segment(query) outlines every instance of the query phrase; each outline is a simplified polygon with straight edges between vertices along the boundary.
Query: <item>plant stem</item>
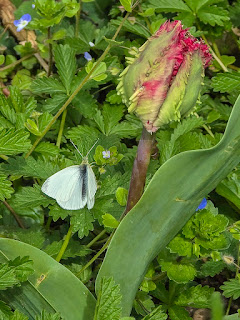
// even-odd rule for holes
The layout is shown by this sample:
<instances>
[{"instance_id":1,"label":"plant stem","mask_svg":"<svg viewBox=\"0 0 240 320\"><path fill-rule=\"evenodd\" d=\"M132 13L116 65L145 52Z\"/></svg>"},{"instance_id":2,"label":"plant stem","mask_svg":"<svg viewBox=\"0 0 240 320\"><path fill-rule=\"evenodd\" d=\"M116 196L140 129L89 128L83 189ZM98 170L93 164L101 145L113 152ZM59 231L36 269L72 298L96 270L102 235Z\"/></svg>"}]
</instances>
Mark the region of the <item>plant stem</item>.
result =
<instances>
[{"instance_id":1,"label":"plant stem","mask_svg":"<svg viewBox=\"0 0 240 320\"><path fill-rule=\"evenodd\" d=\"M6 207L12 214L17 222L20 228L25 229L25 227L23 223L18 215L14 210L7 202L8 201L3 201L3 203Z\"/></svg>"},{"instance_id":2,"label":"plant stem","mask_svg":"<svg viewBox=\"0 0 240 320\"><path fill-rule=\"evenodd\" d=\"M208 45L210 51L215 60L216 60L221 67L224 72L228 72L228 70L221 60L220 59L215 52L211 47L206 37L204 36L206 35L202 35L202 37L207 45Z\"/></svg>"},{"instance_id":3,"label":"plant stem","mask_svg":"<svg viewBox=\"0 0 240 320\"><path fill-rule=\"evenodd\" d=\"M110 236L105 244L92 259L84 266L83 267L76 275L78 278L79 276L79 275L93 263L107 248L109 244L114 233L112 233L111 236Z\"/></svg>"},{"instance_id":4,"label":"plant stem","mask_svg":"<svg viewBox=\"0 0 240 320\"><path fill-rule=\"evenodd\" d=\"M219 50L215 41L212 43L212 45L214 50L219 59L221 59L221 55Z\"/></svg>"},{"instance_id":5,"label":"plant stem","mask_svg":"<svg viewBox=\"0 0 240 320\"><path fill-rule=\"evenodd\" d=\"M51 222L52 222L52 216L49 216L46 224L45 227L47 231L49 230Z\"/></svg>"},{"instance_id":6,"label":"plant stem","mask_svg":"<svg viewBox=\"0 0 240 320\"><path fill-rule=\"evenodd\" d=\"M97 240L103 236L106 232L105 228L104 230L103 230L91 241L85 246L89 248L93 245L93 244L97 242Z\"/></svg>"},{"instance_id":7,"label":"plant stem","mask_svg":"<svg viewBox=\"0 0 240 320\"><path fill-rule=\"evenodd\" d=\"M4 34L5 34L8 29L9 26L7 25L3 31L0 35L0 40Z\"/></svg>"},{"instance_id":8,"label":"plant stem","mask_svg":"<svg viewBox=\"0 0 240 320\"><path fill-rule=\"evenodd\" d=\"M48 71L48 65L45 61L40 55L39 53L35 53L34 55L40 64L47 73Z\"/></svg>"},{"instance_id":9,"label":"plant stem","mask_svg":"<svg viewBox=\"0 0 240 320\"><path fill-rule=\"evenodd\" d=\"M72 231L73 227L74 226L70 225L67 235L65 237L64 241L60 250L56 258L56 261L59 262L60 262L61 259L67 247L72 235Z\"/></svg>"},{"instance_id":10,"label":"plant stem","mask_svg":"<svg viewBox=\"0 0 240 320\"><path fill-rule=\"evenodd\" d=\"M106 56L111 48L111 44L109 44L103 53L97 61L96 63L85 78L83 79L79 85L64 104L59 110L55 116L52 119L43 131L41 136L35 140L32 147L29 152L25 155L26 159L34 150L38 144L49 130L58 118L67 107L82 88L87 81L91 78L91 76L96 69ZM119 26L115 34L111 40L115 40L123 25L130 13L127 13L126 15Z\"/></svg>"},{"instance_id":11,"label":"plant stem","mask_svg":"<svg viewBox=\"0 0 240 320\"><path fill-rule=\"evenodd\" d=\"M79 0L79 4L80 6L78 11L76 15L76 19L75 32L75 37L78 37L79 29L79 25L80 17L82 6L82 0Z\"/></svg>"},{"instance_id":12,"label":"plant stem","mask_svg":"<svg viewBox=\"0 0 240 320\"><path fill-rule=\"evenodd\" d=\"M126 209L122 216L124 216L134 207L141 197L143 193L144 189L147 171L150 160L151 152L153 144L155 140L155 134L151 134L143 127L141 139L140 139L135 160L134 161L130 185L127 202Z\"/></svg>"},{"instance_id":13,"label":"plant stem","mask_svg":"<svg viewBox=\"0 0 240 320\"><path fill-rule=\"evenodd\" d=\"M13 67L14 67L22 62L26 60L32 56L34 55L34 53L30 53L32 54L29 54L12 63L4 67L0 68L0 72L3 71L4 71Z\"/></svg>"},{"instance_id":14,"label":"plant stem","mask_svg":"<svg viewBox=\"0 0 240 320\"><path fill-rule=\"evenodd\" d=\"M60 126L58 135L56 145L60 148L62 136L64 128L66 117L67 113L67 109L65 109L62 115L61 123Z\"/></svg>"},{"instance_id":15,"label":"plant stem","mask_svg":"<svg viewBox=\"0 0 240 320\"><path fill-rule=\"evenodd\" d=\"M238 256L237 260L236 271L235 278L237 278L239 272L240 256L240 244L238 241ZM230 310L233 298L232 296L229 300L226 312L226 315L229 315Z\"/></svg>"},{"instance_id":16,"label":"plant stem","mask_svg":"<svg viewBox=\"0 0 240 320\"><path fill-rule=\"evenodd\" d=\"M49 43L49 59L48 72L47 76L49 77L51 74L52 70L53 56L52 45L53 44ZM48 40L50 40L51 36L51 29L52 28L48 27Z\"/></svg>"}]
</instances>

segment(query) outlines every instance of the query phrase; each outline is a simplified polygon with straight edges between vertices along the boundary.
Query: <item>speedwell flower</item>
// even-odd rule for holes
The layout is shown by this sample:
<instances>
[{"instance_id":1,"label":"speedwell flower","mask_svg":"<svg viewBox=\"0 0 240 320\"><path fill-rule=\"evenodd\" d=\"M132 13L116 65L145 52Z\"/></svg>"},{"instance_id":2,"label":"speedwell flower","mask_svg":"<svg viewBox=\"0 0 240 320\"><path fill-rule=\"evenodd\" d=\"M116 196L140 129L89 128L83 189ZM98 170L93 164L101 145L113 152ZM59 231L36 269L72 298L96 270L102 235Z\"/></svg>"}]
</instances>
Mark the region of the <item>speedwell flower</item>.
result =
<instances>
[{"instance_id":1,"label":"speedwell flower","mask_svg":"<svg viewBox=\"0 0 240 320\"><path fill-rule=\"evenodd\" d=\"M106 151L102 151L102 155L104 159L109 159L110 157L110 151L108 150L104 150Z\"/></svg>"},{"instance_id":2,"label":"speedwell flower","mask_svg":"<svg viewBox=\"0 0 240 320\"><path fill-rule=\"evenodd\" d=\"M84 52L84 57L87 61L91 61L92 60L92 56L87 52Z\"/></svg>"},{"instance_id":3,"label":"speedwell flower","mask_svg":"<svg viewBox=\"0 0 240 320\"><path fill-rule=\"evenodd\" d=\"M25 14L18 20L14 20L14 24L17 28L17 32L21 31L31 20L31 15L29 14Z\"/></svg>"},{"instance_id":4,"label":"speedwell flower","mask_svg":"<svg viewBox=\"0 0 240 320\"><path fill-rule=\"evenodd\" d=\"M188 29L184 29L180 21L166 21L154 35L145 42L132 62L121 74L118 89L127 105L129 112L134 112L141 120L148 132L156 132L160 126L167 124L173 120L178 120L183 116L189 113L195 105L199 95L204 73L204 68L208 66L211 60L211 56L204 42L195 38L189 33Z\"/></svg>"},{"instance_id":5,"label":"speedwell flower","mask_svg":"<svg viewBox=\"0 0 240 320\"><path fill-rule=\"evenodd\" d=\"M206 198L203 198L203 199L200 204L196 210L197 211L205 208L207 204L207 202Z\"/></svg>"}]
</instances>

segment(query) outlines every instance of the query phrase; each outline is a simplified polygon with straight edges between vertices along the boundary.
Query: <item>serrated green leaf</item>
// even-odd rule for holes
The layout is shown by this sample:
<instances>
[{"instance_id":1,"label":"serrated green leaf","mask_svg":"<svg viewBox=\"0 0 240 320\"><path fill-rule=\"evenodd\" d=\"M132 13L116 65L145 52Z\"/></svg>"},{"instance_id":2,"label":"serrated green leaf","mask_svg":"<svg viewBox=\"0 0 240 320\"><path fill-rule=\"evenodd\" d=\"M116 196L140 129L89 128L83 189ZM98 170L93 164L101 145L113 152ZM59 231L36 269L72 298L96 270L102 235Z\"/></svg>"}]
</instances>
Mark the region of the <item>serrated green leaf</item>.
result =
<instances>
[{"instance_id":1,"label":"serrated green leaf","mask_svg":"<svg viewBox=\"0 0 240 320\"><path fill-rule=\"evenodd\" d=\"M38 227L33 227L35 228L30 228L26 230L23 230L21 229L14 232L13 238L20 241L28 244L37 248L42 248L43 244L46 239L46 237L44 234L44 230Z\"/></svg>"},{"instance_id":2,"label":"serrated green leaf","mask_svg":"<svg viewBox=\"0 0 240 320\"><path fill-rule=\"evenodd\" d=\"M198 286L188 288L187 290L182 291L174 301L175 304L181 306L189 306L195 308L210 308L211 304L211 296L214 291L214 288L211 288L207 286L202 287L201 285L196 285Z\"/></svg>"},{"instance_id":3,"label":"serrated green leaf","mask_svg":"<svg viewBox=\"0 0 240 320\"><path fill-rule=\"evenodd\" d=\"M191 12L190 8L181 0L150 0L150 5L159 10L167 12Z\"/></svg>"},{"instance_id":4,"label":"serrated green leaf","mask_svg":"<svg viewBox=\"0 0 240 320\"><path fill-rule=\"evenodd\" d=\"M231 279L229 280L224 282L222 286L220 286L220 289L223 290L223 295L228 298L231 297L235 300L239 298L240 296L240 280L238 279Z\"/></svg>"},{"instance_id":5,"label":"serrated green leaf","mask_svg":"<svg viewBox=\"0 0 240 320\"><path fill-rule=\"evenodd\" d=\"M38 119L38 123L39 131L42 132L44 131L46 127L52 119L53 117L50 113L46 112L44 112L44 113L40 115Z\"/></svg>"},{"instance_id":6,"label":"serrated green leaf","mask_svg":"<svg viewBox=\"0 0 240 320\"><path fill-rule=\"evenodd\" d=\"M51 98L47 99L42 106L42 110L50 113L54 113L58 111L66 101L68 98L67 94L61 93L57 93L59 94L54 94Z\"/></svg>"},{"instance_id":7,"label":"serrated green leaf","mask_svg":"<svg viewBox=\"0 0 240 320\"><path fill-rule=\"evenodd\" d=\"M234 71L231 73L219 73L214 77L212 79L212 84L214 91L219 91L223 93L226 92L230 92L234 90L240 91L240 73Z\"/></svg>"},{"instance_id":8,"label":"serrated green leaf","mask_svg":"<svg viewBox=\"0 0 240 320\"><path fill-rule=\"evenodd\" d=\"M7 163L2 164L1 168L3 172L9 174L17 176L32 177L37 178L46 179L53 174L60 170L59 166L54 166L51 162L47 162L43 160L39 159L36 160L31 156L26 159L22 158L24 157L9 158Z\"/></svg>"},{"instance_id":9,"label":"serrated green leaf","mask_svg":"<svg viewBox=\"0 0 240 320\"><path fill-rule=\"evenodd\" d=\"M113 279L111 278L103 277L101 281L101 285L95 310L94 320L119 320L121 313L121 297L119 285L115 285Z\"/></svg>"},{"instance_id":10,"label":"serrated green leaf","mask_svg":"<svg viewBox=\"0 0 240 320\"><path fill-rule=\"evenodd\" d=\"M30 257L24 257L22 258L18 257L13 260L11 260L6 263L4 263L0 264L0 290L5 290L8 288L25 281L27 280L28 276L32 274L34 270L32 268L33 262L28 258Z\"/></svg>"},{"instance_id":11,"label":"serrated green leaf","mask_svg":"<svg viewBox=\"0 0 240 320\"><path fill-rule=\"evenodd\" d=\"M178 124L174 131L171 135L170 140L170 142L168 138L165 142L158 139L161 138L161 131L157 134L158 146L160 150L160 155L161 163L164 163L174 155L174 152L176 155L175 145L178 139L182 136L196 128L201 127L203 124L203 120L202 118L198 118L194 116L183 120L182 122Z\"/></svg>"},{"instance_id":12,"label":"serrated green leaf","mask_svg":"<svg viewBox=\"0 0 240 320\"><path fill-rule=\"evenodd\" d=\"M39 186L35 184L33 187L22 187L14 196L14 207L21 209L28 208L33 208L37 207L41 205L45 207L46 207L50 204L52 204L56 201L44 195L41 190L40 186Z\"/></svg>"},{"instance_id":13,"label":"serrated green leaf","mask_svg":"<svg viewBox=\"0 0 240 320\"><path fill-rule=\"evenodd\" d=\"M91 231L94 229L93 224L94 219L93 218L91 213L88 209L84 208L83 209L76 211L75 210L75 215L71 216L70 222L73 227L73 232L78 232L78 237L81 239L89 234L89 231Z\"/></svg>"},{"instance_id":14,"label":"serrated green leaf","mask_svg":"<svg viewBox=\"0 0 240 320\"><path fill-rule=\"evenodd\" d=\"M149 315L145 316L142 320L165 320L169 317L163 312L162 307L161 305L159 306L152 311Z\"/></svg>"},{"instance_id":15,"label":"serrated green leaf","mask_svg":"<svg viewBox=\"0 0 240 320\"><path fill-rule=\"evenodd\" d=\"M62 319L60 315L61 314L56 313L54 314L46 312L48 311L43 310L40 316L36 316L36 320L60 320Z\"/></svg>"},{"instance_id":16,"label":"serrated green leaf","mask_svg":"<svg viewBox=\"0 0 240 320\"><path fill-rule=\"evenodd\" d=\"M227 249L229 247L230 243L229 239L224 232L218 236L208 239L196 238L195 240L195 244L199 245L206 249L219 250Z\"/></svg>"},{"instance_id":17,"label":"serrated green leaf","mask_svg":"<svg viewBox=\"0 0 240 320\"><path fill-rule=\"evenodd\" d=\"M66 34L66 29L61 29L59 30L54 33L53 32L52 39L53 40L59 40L65 38Z\"/></svg>"},{"instance_id":18,"label":"serrated green leaf","mask_svg":"<svg viewBox=\"0 0 240 320\"><path fill-rule=\"evenodd\" d=\"M205 277L209 276L213 277L217 274L218 274L224 269L225 265L223 261L206 261L201 267L201 272Z\"/></svg>"},{"instance_id":19,"label":"serrated green leaf","mask_svg":"<svg viewBox=\"0 0 240 320\"><path fill-rule=\"evenodd\" d=\"M121 138L131 138L140 135L141 130L140 125L133 122L127 121L122 121L112 128L111 133L112 134L114 134Z\"/></svg>"},{"instance_id":20,"label":"serrated green leaf","mask_svg":"<svg viewBox=\"0 0 240 320\"><path fill-rule=\"evenodd\" d=\"M17 71L12 80L12 85L15 86L21 90L29 90L31 86L32 82L32 77L31 79L30 72L27 70L24 69L22 70ZM31 61L35 63L34 64L36 63L36 59L34 56L32 59L28 59L27 61L28 65Z\"/></svg>"},{"instance_id":21,"label":"serrated green leaf","mask_svg":"<svg viewBox=\"0 0 240 320\"><path fill-rule=\"evenodd\" d=\"M169 279L170 279L178 283L186 283L193 280L195 277L197 273L196 269L190 262L186 263L180 262L180 263L168 261L164 261L162 260L158 263L160 263L162 271L166 271Z\"/></svg>"},{"instance_id":22,"label":"serrated green leaf","mask_svg":"<svg viewBox=\"0 0 240 320\"><path fill-rule=\"evenodd\" d=\"M220 26L224 26L224 23L230 19L228 15L228 11L220 7L213 5L215 6L212 6L202 7L197 13L198 18L204 23L206 24L210 24L212 26L218 25Z\"/></svg>"},{"instance_id":23,"label":"serrated green leaf","mask_svg":"<svg viewBox=\"0 0 240 320\"><path fill-rule=\"evenodd\" d=\"M24 314L17 310L15 310L13 314L10 318L9 320L27 320L29 319L28 316L24 315Z\"/></svg>"},{"instance_id":24,"label":"serrated green leaf","mask_svg":"<svg viewBox=\"0 0 240 320\"><path fill-rule=\"evenodd\" d=\"M53 205L49 206L50 209L49 214L49 215L53 217L53 221L55 222L59 219L60 219L64 220L69 214L70 216L70 212L72 211L66 210L62 208L56 204Z\"/></svg>"},{"instance_id":25,"label":"serrated green leaf","mask_svg":"<svg viewBox=\"0 0 240 320\"><path fill-rule=\"evenodd\" d=\"M90 253L92 251L86 247L79 244L80 243L71 239L69 242L68 246L63 255L62 259L72 258L77 257L83 257ZM57 256L63 244L63 241L54 241L45 248L42 250L54 258Z\"/></svg>"},{"instance_id":26,"label":"serrated green leaf","mask_svg":"<svg viewBox=\"0 0 240 320\"><path fill-rule=\"evenodd\" d=\"M43 155L53 157L59 154L60 150L59 147L52 143L48 142L42 142L38 144L34 151L42 154Z\"/></svg>"},{"instance_id":27,"label":"serrated green leaf","mask_svg":"<svg viewBox=\"0 0 240 320\"><path fill-rule=\"evenodd\" d=\"M186 239L180 235L177 235L168 245L168 247L172 253L178 253L179 256L186 256L191 257L192 253L192 243L190 240Z\"/></svg>"},{"instance_id":28,"label":"serrated green leaf","mask_svg":"<svg viewBox=\"0 0 240 320\"><path fill-rule=\"evenodd\" d=\"M29 136L29 133L22 129L17 130L11 129L4 129L0 130L0 154L9 155L17 155L17 154L25 152L29 150L31 146L30 140L28 140Z\"/></svg>"},{"instance_id":29,"label":"serrated green leaf","mask_svg":"<svg viewBox=\"0 0 240 320\"><path fill-rule=\"evenodd\" d=\"M33 81L32 85L31 86L32 91L36 94L48 94L52 95L56 93L65 93L66 91L65 87L63 85L60 81L55 78L49 77L42 77L44 78L39 78Z\"/></svg>"},{"instance_id":30,"label":"serrated green leaf","mask_svg":"<svg viewBox=\"0 0 240 320\"><path fill-rule=\"evenodd\" d=\"M75 51L68 45L61 45L61 44L57 46L56 47L54 51L54 55L56 62L56 67L57 67L60 78L66 89L68 94L70 93L71 84L74 76L76 72L76 64Z\"/></svg>"},{"instance_id":31,"label":"serrated green leaf","mask_svg":"<svg viewBox=\"0 0 240 320\"><path fill-rule=\"evenodd\" d=\"M126 20L123 25L122 30L128 31L134 34L136 34L147 39L151 36L150 32L144 27L135 23L136 24L131 24L131 22L127 20ZM122 22L123 18L122 17L118 17L116 20L112 20L112 25L117 26L119 26Z\"/></svg>"},{"instance_id":32,"label":"serrated green leaf","mask_svg":"<svg viewBox=\"0 0 240 320\"><path fill-rule=\"evenodd\" d=\"M72 103L77 110L86 118L90 118L91 119L95 117L95 115L97 107L97 102L89 92L80 92L74 99Z\"/></svg>"},{"instance_id":33,"label":"serrated green leaf","mask_svg":"<svg viewBox=\"0 0 240 320\"><path fill-rule=\"evenodd\" d=\"M4 201L5 199L9 199L14 191L13 187L12 189L12 184L7 178L7 176L0 172L0 201Z\"/></svg>"},{"instance_id":34,"label":"serrated green leaf","mask_svg":"<svg viewBox=\"0 0 240 320\"><path fill-rule=\"evenodd\" d=\"M131 12L132 11L131 6L131 2L133 1L129 0L120 0L120 1L122 5L126 11Z\"/></svg>"},{"instance_id":35,"label":"serrated green leaf","mask_svg":"<svg viewBox=\"0 0 240 320\"><path fill-rule=\"evenodd\" d=\"M228 224L228 218L221 214L215 215L211 212L205 209L203 210L196 213L196 214L194 223L198 231L202 238L210 239L214 236L218 236L224 231L225 231Z\"/></svg>"},{"instance_id":36,"label":"serrated green leaf","mask_svg":"<svg viewBox=\"0 0 240 320\"><path fill-rule=\"evenodd\" d=\"M169 315L171 318L171 320L192 320L192 318L190 317L188 312L183 307L177 306L171 306L168 310Z\"/></svg>"},{"instance_id":37,"label":"serrated green leaf","mask_svg":"<svg viewBox=\"0 0 240 320\"><path fill-rule=\"evenodd\" d=\"M5 319L8 320L8 318L12 315L11 308L4 302L0 300L0 319L3 320Z\"/></svg>"}]
</instances>

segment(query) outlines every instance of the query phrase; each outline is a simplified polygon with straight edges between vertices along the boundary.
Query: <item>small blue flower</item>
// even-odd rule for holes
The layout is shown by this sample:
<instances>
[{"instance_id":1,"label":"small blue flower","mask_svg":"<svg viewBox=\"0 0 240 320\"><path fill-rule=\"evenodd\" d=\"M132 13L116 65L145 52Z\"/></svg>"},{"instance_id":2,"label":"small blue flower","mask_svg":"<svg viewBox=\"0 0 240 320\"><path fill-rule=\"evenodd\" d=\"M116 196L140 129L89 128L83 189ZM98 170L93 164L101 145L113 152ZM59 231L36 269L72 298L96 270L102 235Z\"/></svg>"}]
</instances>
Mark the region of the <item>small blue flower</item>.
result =
<instances>
[{"instance_id":1,"label":"small blue flower","mask_svg":"<svg viewBox=\"0 0 240 320\"><path fill-rule=\"evenodd\" d=\"M104 151L102 151L102 155L104 159L109 159L110 157L110 151L108 150Z\"/></svg>"},{"instance_id":2,"label":"small blue flower","mask_svg":"<svg viewBox=\"0 0 240 320\"><path fill-rule=\"evenodd\" d=\"M92 56L87 52L84 53L84 57L87 61L91 61L92 60Z\"/></svg>"},{"instance_id":3,"label":"small blue flower","mask_svg":"<svg viewBox=\"0 0 240 320\"><path fill-rule=\"evenodd\" d=\"M32 4L32 8L34 9L35 8L35 4Z\"/></svg>"},{"instance_id":4,"label":"small blue flower","mask_svg":"<svg viewBox=\"0 0 240 320\"><path fill-rule=\"evenodd\" d=\"M200 204L196 210L197 211L205 208L207 204L207 202L206 198L203 198L203 199Z\"/></svg>"},{"instance_id":5,"label":"small blue flower","mask_svg":"<svg viewBox=\"0 0 240 320\"><path fill-rule=\"evenodd\" d=\"M90 47L94 47L96 45L94 43L90 41L89 43Z\"/></svg>"},{"instance_id":6,"label":"small blue flower","mask_svg":"<svg viewBox=\"0 0 240 320\"><path fill-rule=\"evenodd\" d=\"M17 28L17 32L21 31L31 20L31 15L29 14L25 14L18 20L14 20L14 24Z\"/></svg>"}]
</instances>

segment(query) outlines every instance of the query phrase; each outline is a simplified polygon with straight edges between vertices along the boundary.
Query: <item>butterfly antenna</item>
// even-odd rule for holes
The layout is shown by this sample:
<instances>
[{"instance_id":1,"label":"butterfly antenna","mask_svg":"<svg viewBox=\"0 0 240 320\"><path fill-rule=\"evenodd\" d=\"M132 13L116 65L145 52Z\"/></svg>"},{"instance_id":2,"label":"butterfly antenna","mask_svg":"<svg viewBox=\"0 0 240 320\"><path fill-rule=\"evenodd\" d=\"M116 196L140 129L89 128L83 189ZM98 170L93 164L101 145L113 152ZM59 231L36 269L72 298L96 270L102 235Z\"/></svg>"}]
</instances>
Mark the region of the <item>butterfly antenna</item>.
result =
<instances>
[{"instance_id":1,"label":"butterfly antenna","mask_svg":"<svg viewBox=\"0 0 240 320\"><path fill-rule=\"evenodd\" d=\"M83 159L84 157L83 156L76 146L70 138L70 141L75 148L81 156Z\"/></svg>"},{"instance_id":2,"label":"butterfly antenna","mask_svg":"<svg viewBox=\"0 0 240 320\"><path fill-rule=\"evenodd\" d=\"M99 137L93 145L88 152L86 156L87 158L88 155L97 143L99 141Z\"/></svg>"}]
</instances>

